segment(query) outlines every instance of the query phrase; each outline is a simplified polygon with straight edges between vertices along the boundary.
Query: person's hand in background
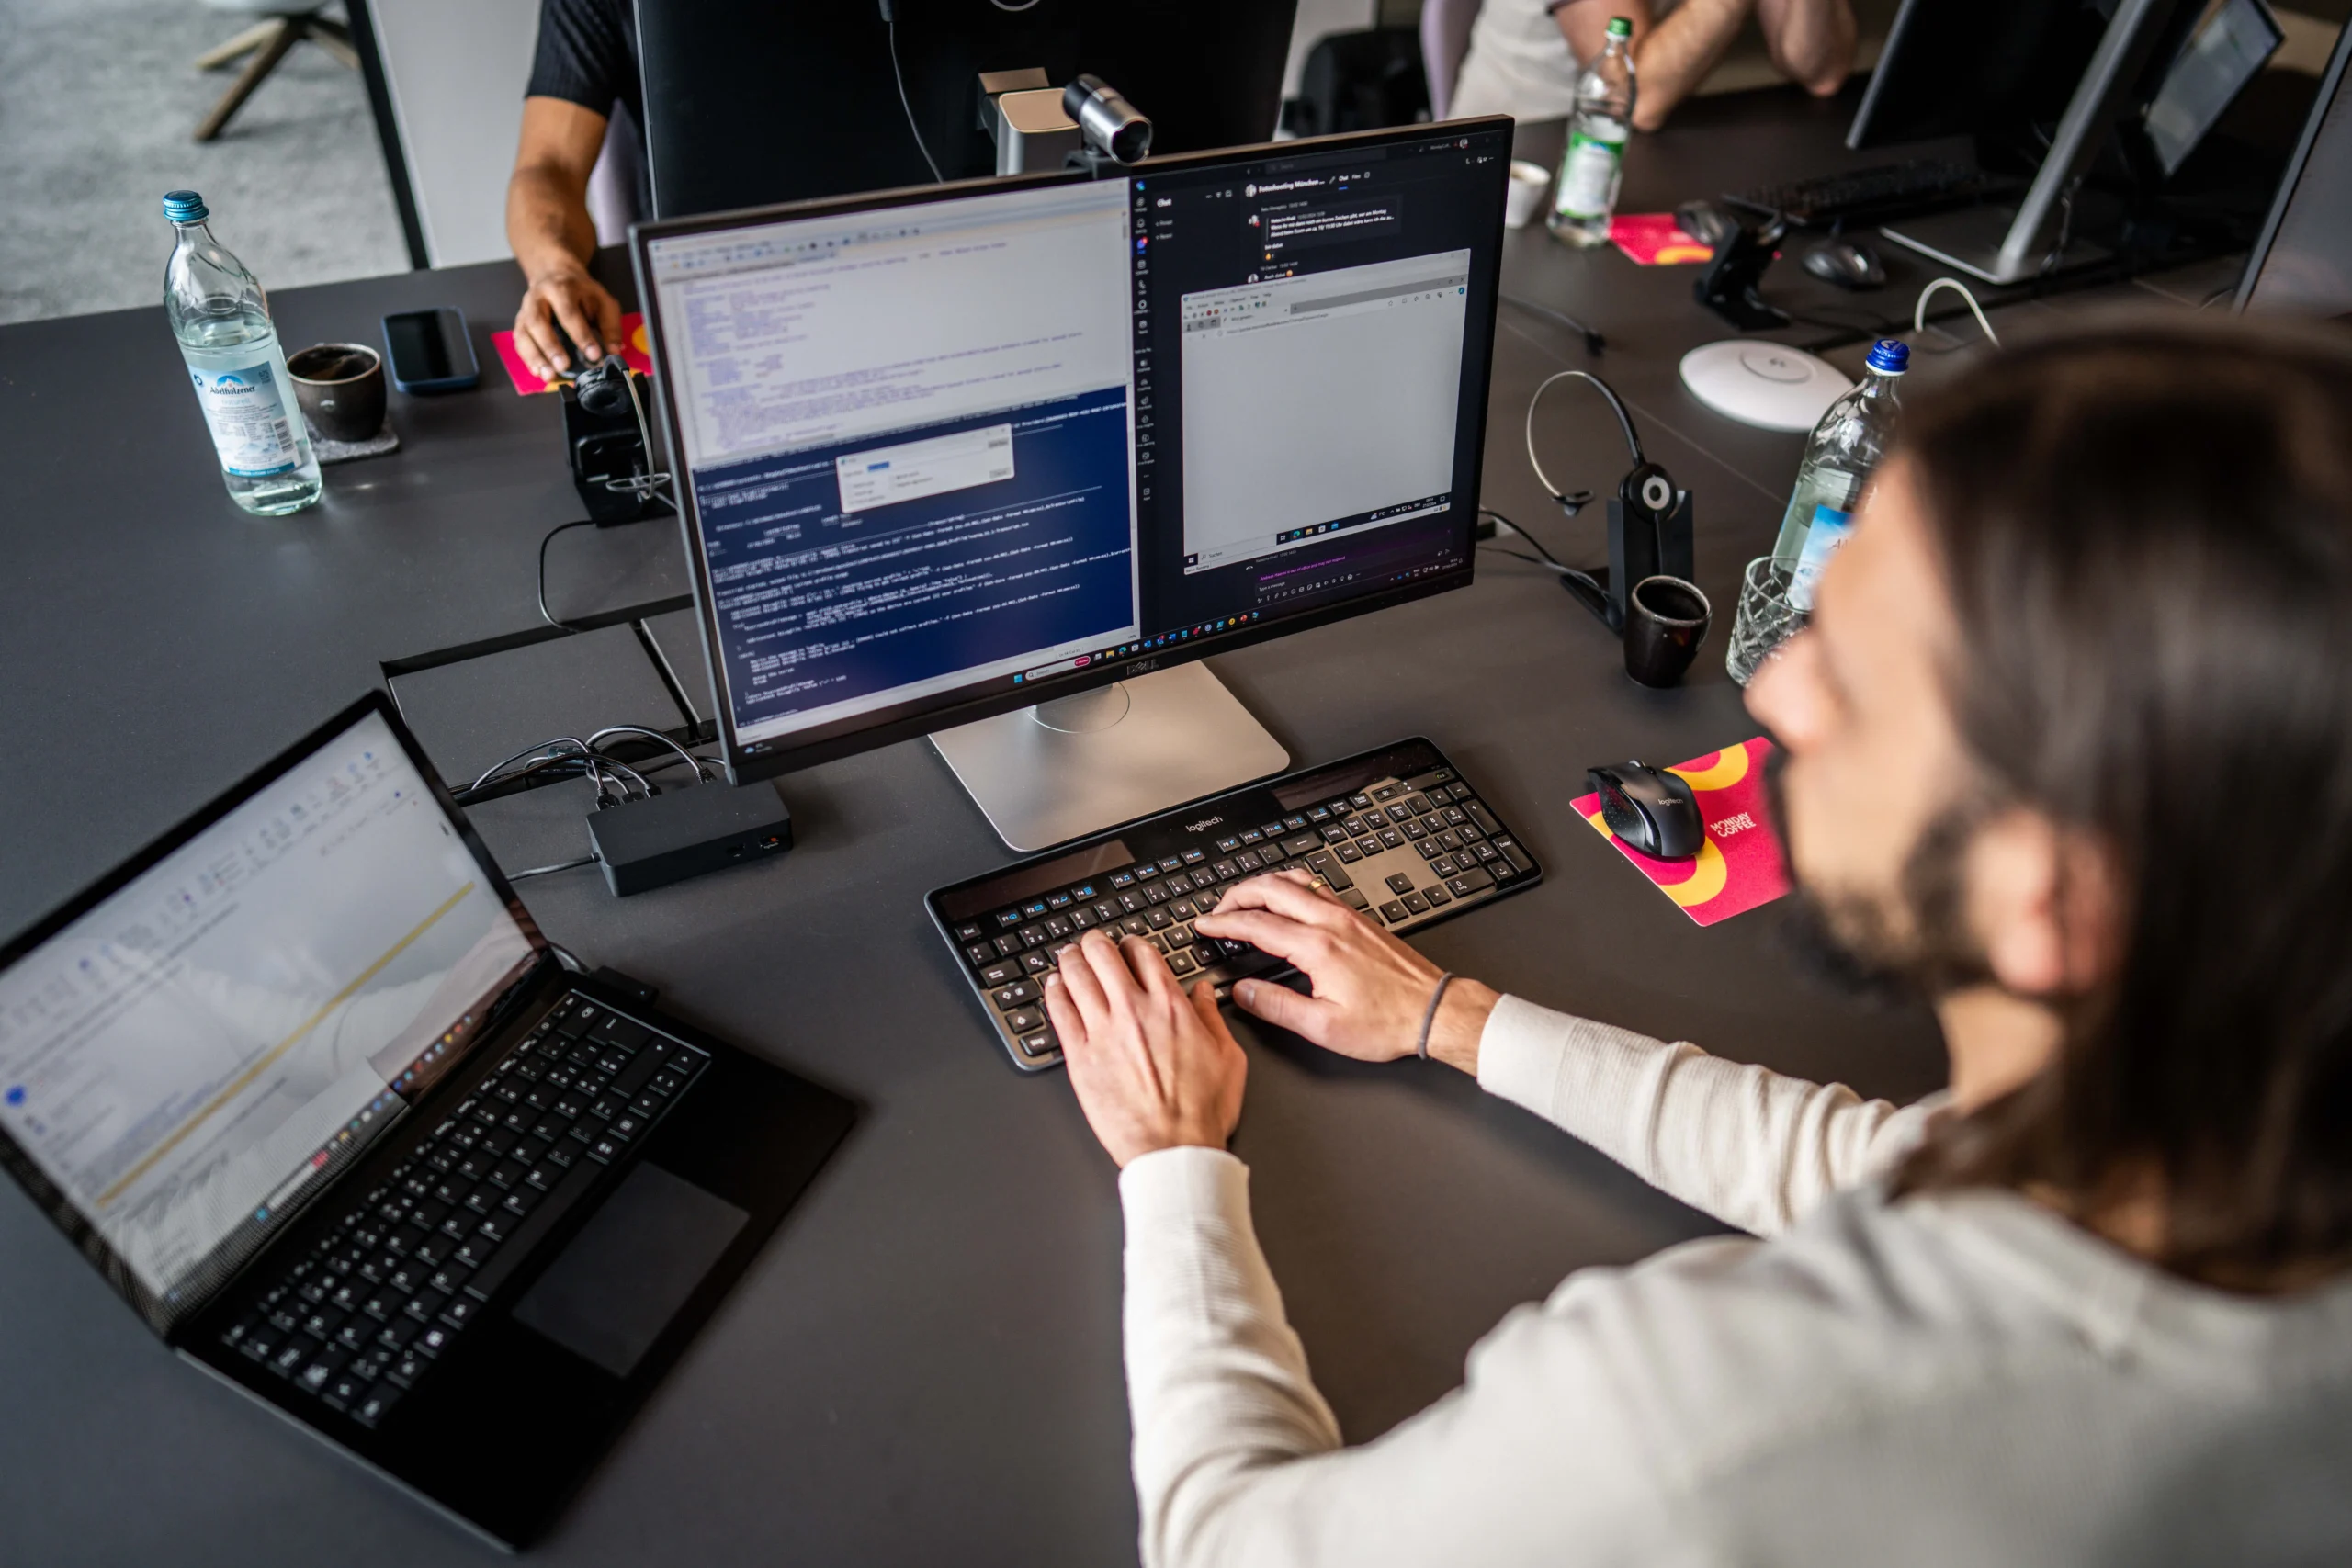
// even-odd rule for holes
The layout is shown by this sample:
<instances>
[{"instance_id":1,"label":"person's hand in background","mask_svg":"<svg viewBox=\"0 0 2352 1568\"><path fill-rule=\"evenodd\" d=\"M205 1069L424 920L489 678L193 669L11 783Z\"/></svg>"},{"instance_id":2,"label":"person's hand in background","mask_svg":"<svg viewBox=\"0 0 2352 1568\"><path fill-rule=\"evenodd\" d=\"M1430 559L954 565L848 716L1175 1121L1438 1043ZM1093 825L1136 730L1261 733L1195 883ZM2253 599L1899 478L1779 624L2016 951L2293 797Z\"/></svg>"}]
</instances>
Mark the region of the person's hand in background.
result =
<instances>
[{"instance_id":1,"label":"person's hand in background","mask_svg":"<svg viewBox=\"0 0 2352 1568\"><path fill-rule=\"evenodd\" d=\"M1242 882L1196 923L1201 933L1248 943L1287 962L1308 976L1311 997L1270 981L1242 980L1233 987L1233 999L1243 1010L1338 1054L1375 1063L1414 1055L1442 972L1436 964L1298 873L1283 873ZM1449 985L1430 1032L1429 1055L1476 1074L1479 1036L1498 996L1482 984L1457 978Z\"/></svg>"},{"instance_id":2,"label":"person's hand in background","mask_svg":"<svg viewBox=\"0 0 2352 1568\"><path fill-rule=\"evenodd\" d=\"M1116 944L1098 929L1062 952L1058 969L1046 975L1043 994L1079 1103L1099 1139L1121 1168L1143 1155L1175 1146L1224 1147L1238 1121L1247 1068L1247 1060L1219 1013L1212 987L1203 984L1188 997L1157 949L1139 937Z\"/></svg>"},{"instance_id":3,"label":"person's hand in background","mask_svg":"<svg viewBox=\"0 0 2352 1568\"><path fill-rule=\"evenodd\" d=\"M515 345L536 374L548 380L564 370L584 368L572 363L554 328L559 324L589 364L623 351L620 332L623 312L616 299L582 268L576 265L557 267L531 283L520 304L514 322Z\"/></svg>"}]
</instances>

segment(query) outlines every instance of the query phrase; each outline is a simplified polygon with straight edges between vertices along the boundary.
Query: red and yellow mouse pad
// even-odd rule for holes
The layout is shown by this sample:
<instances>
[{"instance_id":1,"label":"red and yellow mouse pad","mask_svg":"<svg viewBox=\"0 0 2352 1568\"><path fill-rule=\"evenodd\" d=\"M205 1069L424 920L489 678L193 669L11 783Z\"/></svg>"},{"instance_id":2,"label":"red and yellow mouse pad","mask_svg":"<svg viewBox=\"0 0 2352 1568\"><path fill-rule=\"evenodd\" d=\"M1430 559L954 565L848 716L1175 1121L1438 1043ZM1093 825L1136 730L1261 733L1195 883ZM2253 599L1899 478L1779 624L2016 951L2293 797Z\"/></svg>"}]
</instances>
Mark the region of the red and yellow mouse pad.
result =
<instances>
[{"instance_id":1,"label":"red and yellow mouse pad","mask_svg":"<svg viewBox=\"0 0 2352 1568\"><path fill-rule=\"evenodd\" d=\"M551 391L563 384L561 378L541 378L532 371L514 344L514 333L509 330L493 333L493 345L517 393L526 395ZM621 328L625 361L635 370L650 375L653 369L642 314L636 311L623 315Z\"/></svg>"},{"instance_id":2,"label":"red and yellow mouse pad","mask_svg":"<svg viewBox=\"0 0 2352 1568\"><path fill-rule=\"evenodd\" d=\"M1632 260L1641 265L1665 265L1703 263L1713 259L1713 249L1705 242L1682 231L1671 212L1612 216L1609 239Z\"/></svg>"},{"instance_id":3,"label":"red and yellow mouse pad","mask_svg":"<svg viewBox=\"0 0 2352 1568\"><path fill-rule=\"evenodd\" d=\"M1790 890L1790 882L1767 811L1763 770L1772 749L1770 740L1758 738L1667 769L1690 785L1705 830L1701 852L1692 861L1658 861L1619 841L1604 822L1598 792L1574 800L1573 807L1700 926L1708 926L1776 899Z\"/></svg>"}]
</instances>

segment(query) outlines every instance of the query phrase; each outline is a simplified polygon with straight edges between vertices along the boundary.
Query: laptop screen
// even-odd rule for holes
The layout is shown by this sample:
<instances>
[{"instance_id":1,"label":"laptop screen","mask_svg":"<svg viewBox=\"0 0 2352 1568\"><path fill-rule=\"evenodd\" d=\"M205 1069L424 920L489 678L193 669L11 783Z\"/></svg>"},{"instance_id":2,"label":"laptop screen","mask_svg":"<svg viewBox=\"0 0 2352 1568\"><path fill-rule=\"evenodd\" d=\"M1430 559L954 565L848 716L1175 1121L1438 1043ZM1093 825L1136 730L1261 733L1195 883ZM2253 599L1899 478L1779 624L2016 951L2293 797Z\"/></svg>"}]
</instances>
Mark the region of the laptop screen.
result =
<instances>
[{"instance_id":1,"label":"laptop screen","mask_svg":"<svg viewBox=\"0 0 2352 1568\"><path fill-rule=\"evenodd\" d=\"M163 1323L194 1306L461 1055L495 999L533 965L539 948L380 712L369 711L268 778L213 821L0 972L0 1127L107 1248Z\"/></svg>"}]
</instances>

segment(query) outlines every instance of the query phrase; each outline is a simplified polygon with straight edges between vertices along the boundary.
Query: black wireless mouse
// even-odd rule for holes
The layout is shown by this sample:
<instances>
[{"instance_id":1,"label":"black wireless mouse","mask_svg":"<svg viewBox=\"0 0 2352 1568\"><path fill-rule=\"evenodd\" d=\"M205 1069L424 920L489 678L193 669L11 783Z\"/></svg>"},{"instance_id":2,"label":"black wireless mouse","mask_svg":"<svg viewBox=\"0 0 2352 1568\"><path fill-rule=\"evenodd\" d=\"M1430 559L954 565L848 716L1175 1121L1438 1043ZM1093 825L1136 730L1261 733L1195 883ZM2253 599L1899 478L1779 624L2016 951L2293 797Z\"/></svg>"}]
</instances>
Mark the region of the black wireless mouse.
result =
<instances>
[{"instance_id":1,"label":"black wireless mouse","mask_svg":"<svg viewBox=\"0 0 2352 1568\"><path fill-rule=\"evenodd\" d=\"M1857 240L1833 239L1814 247L1802 259L1805 272L1850 291L1863 291L1883 287L1888 279L1883 262L1874 250Z\"/></svg>"},{"instance_id":2,"label":"black wireless mouse","mask_svg":"<svg viewBox=\"0 0 2352 1568\"><path fill-rule=\"evenodd\" d=\"M1676 223L1683 232L1720 251L1736 237L1742 226L1738 217L1724 208L1701 199L1684 202L1675 209Z\"/></svg>"},{"instance_id":3,"label":"black wireless mouse","mask_svg":"<svg viewBox=\"0 0 2352 1568\"><path fill-rule=\"evenodd\" d=\"M1645 855L1663 860L1684 860L1696 856L1703 840L1703 826L1690 786L1679 776L1634 761L1589 770L1588 779L1601 798L1603 820L1612 834Z\"/></svg>"}]
</instances>

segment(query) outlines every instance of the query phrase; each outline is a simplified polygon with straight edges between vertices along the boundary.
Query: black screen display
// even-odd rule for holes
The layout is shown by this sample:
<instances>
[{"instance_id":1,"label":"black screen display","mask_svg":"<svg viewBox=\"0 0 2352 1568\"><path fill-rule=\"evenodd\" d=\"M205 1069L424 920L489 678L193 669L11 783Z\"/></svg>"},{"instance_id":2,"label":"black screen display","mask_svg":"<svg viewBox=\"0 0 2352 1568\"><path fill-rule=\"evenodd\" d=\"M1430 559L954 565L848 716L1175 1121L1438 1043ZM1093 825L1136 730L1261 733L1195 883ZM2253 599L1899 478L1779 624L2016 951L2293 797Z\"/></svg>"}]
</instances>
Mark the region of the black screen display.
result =
<instances>
[{"instance_id":1,"label":"black screen display","mask_svg":"<svg viewBox=\"0 0 2352 1568\"><path fill-rule=\"evenodd\" d=\"M1477 442L1491 345L1492 292L1509 136L1498 130L1155 175L1147 163L1132 183L1139 576L1146 641L1252 624L1463 566L1472 547Z\"/></svg>"}]
</instances>

